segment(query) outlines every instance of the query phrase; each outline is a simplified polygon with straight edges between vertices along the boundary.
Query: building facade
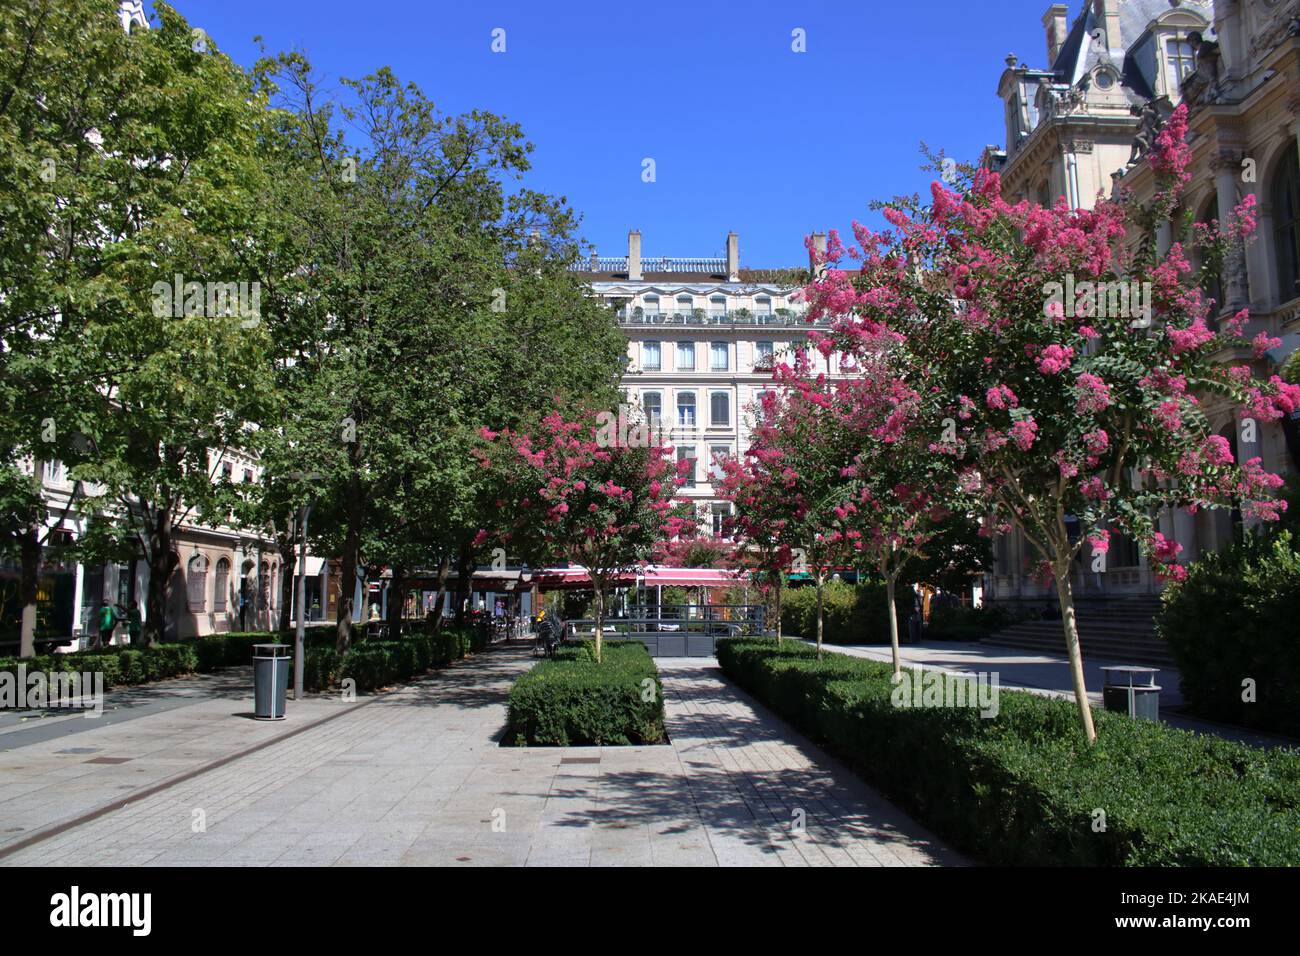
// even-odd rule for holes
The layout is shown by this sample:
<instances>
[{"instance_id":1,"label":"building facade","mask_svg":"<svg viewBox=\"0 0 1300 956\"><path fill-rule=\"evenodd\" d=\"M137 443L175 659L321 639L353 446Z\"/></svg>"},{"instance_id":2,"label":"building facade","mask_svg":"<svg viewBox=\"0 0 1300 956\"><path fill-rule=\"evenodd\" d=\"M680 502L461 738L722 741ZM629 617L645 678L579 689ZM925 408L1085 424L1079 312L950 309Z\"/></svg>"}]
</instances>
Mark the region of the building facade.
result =
<instances>
[{"instance_id":1,"label":"building facade","mask_svg":"<svg viewBox=\"0 0 1300 956\"><path fill-rule=\"evenodd\" d=\"M579 270L594 294L615 310L628 342L627 371L621 382L625 412L631 420L657 426L679 458L693 461L691 476L681 496L694 504L704 532L719 536L731 505L718 496L719 459L743 454L748 449L759 395L773 387L772 363L790 359L795 349L806 350L808 328L800 292L808 274L799 269L753 270L740 268L738 235L729 233L723 258L643 257L639 230L629 232L627 256L601 257L595 254ZM834 355L829 360L812 349L810 359L814 369L834 375L839 372Z\"/></svg>"},{"instance_id":2,"label":"building facade","mask_svg":"<svg viewBox=\"0 0 1300 956\"><path fill-rule=\"evenodd\" d=\"M1256 195L1259 225L1255 240L1243 246L1204 292L1216 302L1216 322L1247 307L1252 315L1241 347L1218 356L1222 361L1249 365L1261 377L1275 375L1300 339L1300 0L1088 0L1072 21L1066 4L1052 4L1043 17L1048 68L1034 70L1010 55L998 85L1005 123L1006 146L986 148L981 164L1001 174L1005 198L1053 204L1063 197L1075 208L1090 208L1102 196L1147 202L1156 186L1145 155L1164 121L1181 102L1190 108L1191 180L1182 206L1159 231L1160 252L1186 240L1187 212L1197 224L1226 219L1247 192ZM1215 431L1228 439L1238 460L1261 457L1265 468L1286 477L1300 471L1295 420L1243 427L1234 410L1212 396L1202 397ZM1161 586L1134 542L1122 539L1111 547L1105 572L1078 567L1076 594L1099 596L1156 593ZM1243 529L1239 513L1181 510L1160 516L1161 531L1184 546L1180 561L1189 562L1234 540ZM986 596L996 600L1043 599L1048 589L1029 575L1035 561L1023 537L1015 533L997 540L995 569L986 582ZM1261 330L1282 340L1282 346L1256 360L1248 342Z\"/></svg>"}]
</instances>

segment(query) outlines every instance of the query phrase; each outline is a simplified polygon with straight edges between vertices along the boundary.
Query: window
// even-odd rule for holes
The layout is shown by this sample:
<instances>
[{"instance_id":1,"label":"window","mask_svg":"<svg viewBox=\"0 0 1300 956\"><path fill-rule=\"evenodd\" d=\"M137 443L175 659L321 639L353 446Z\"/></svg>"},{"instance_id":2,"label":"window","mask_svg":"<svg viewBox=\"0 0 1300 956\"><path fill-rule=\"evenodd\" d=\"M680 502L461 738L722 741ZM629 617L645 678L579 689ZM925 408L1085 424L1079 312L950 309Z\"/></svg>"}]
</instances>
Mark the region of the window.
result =
<instances>
[{"instance_id":1,"label":"window","mask_svg":"<svg viewBox=\"0 0 1300 956\"><path fill-rule=\"evenodd\" d=\"M693 428L696 423L696 395L692 392L682 392L677 395L678 426Z\"/></svg>"},{"instance_id":2,"label":"window","mask_svg":"<svg viewBox=\"0 0 1300 956\"><path fill-rule=\"evenodd\" d=\"M722 538L726 530L725 526L727 518L730 516L730 507L729 503L721 502L713 502L710 507L711 528L714 538Z\"/></svg>"},{"instance_id":3,"label":"window","mask_svg":"<svg viewBox=\"0 0 1300 956\"><path fill-rule=\"evenodd\" d=\"M223 613L227 611L230 564L229 560L223 557L218 562L215 573L214 582L214 612Z\"/></svg>"},{"instance_id":4,"label":"window","mask_svg":"<svg viewBox=\"0 0 1300 956\"><path fill-rule=\"evenodd\" d=\"M710 421L713 427L730 426L730 394L726 392L716 391L711 394L710 401Z\"/></svg>"},{"instance_id":5,"label":"window","mask_svg":"<svg viewBox=\"0 0 1300 956\"><path fill-rule=\"evenodd\" d=\"M720 480L726 475L723 466L723 462L731 457L730 446L723 445L710 447L710 453L711 457L710 476L712 480Z\"/></svg>"},{"instance_id":6,"label":"window","mask_svg":"<svg viewBox=\"0 0 1300 956\"><path fill-rule=\"evenodd\" d=\"M1206 298L1213 299L1215 303L1211 314L1218 315L1223 311L1226 303L1223 292L1222 277L1217 273L1213 273L1206 276L1202 289L1202 293ZM1198 219L1199 223L1208 224L1219 219L1219 207L1217 194L1211 197Z\"/></svg>"},{"instance_id":7,"label":"window","mask_svg":"<svg viewBox=\"0 0 1300 956\"><path fill-rule=\"evenodd\" d=\"M677 449L677 458L678 462L688 461L690 463L689 468L685 472L684 488L694 488L696 484L696 458L694 446L679 446Z\"/></svg>"},{"instance_id":8,"label":"window","mask_svg":"<svg viewBox=\"0 0 1300 956\"><path fill-rule=\"evenodd\" d=\"M709 305L709 313L710 317L713 321L720 322L724 321L727 315L727 301L725 296L719 295L715 295L710 298Z\"/></svg>"},{"instance_id":9,"label":"window","mask_svg":"<svg viewBox=\"0 0 1300 956\"><path fill-rule=\"evenodd\" d=\"M254 473L248 469L244 469L243 474L243 481L246 483L252 483L254 480Z\"/></svg>"},{"instance_id":10,"label":"window","mask_svg":"<svg viewBox=\"0 0 1300 956\"><path fill-rule=\"evenodd\" d=\"M229 462L225 462L222 466L222 475L224 480L229 481L233 481L233 464Z\"/></svg>"},{"instance_id":11,"label":"window","mask_svg":"<svg viewBox=\"0 0 1300 956\"><path fill-rule=\"evenodd\" d=\"M1169 92L1173 93L1180 89L1183 80L1195 70L1195 55L1191 44L1186 38L1168 38L1165 45L1169 85Z\"/></svg>"},{"instance_id":12,"label":"window","mask_svg":"<svg viewBox=\"0 0 1300 956\"><path fill-rule=\"evenodd\" d=\"M647 371L661 371L661 343L657 341L649 342L643 342L642 349L643 369Z\"/></svg>"},{"instance_id":13,"label":"window","mask_svg":"<svg viewBox=\"0 0 1300 956\"><path fill-rule=\"evenodd\" d=\"M204 612L206 605L206 576L208 565L207 559L201 554L195 554L190 560L187 567L187 589L188 611L193 612Z\"/></svg>"},{"instance_id":14,"label":"window","mask_svg":"<svg viewBox=\"0 0 1300 956\"><path fill-rule=\"evenodd\" d=\"M724 342L712 342L710 346L710 367L711 371L727 371L729 368L729 354L728 343Z\"/></svg>"},{"instance_id":15,"label":"window","mask_svg":"<svg viewBox=\"0 0 1300 956\"><path fill-rule=\"evenodd\" d=\"M771 321L772 315L772 302L770 297L763 296L755 299L754 306L754 312L760 323Z\"/></svg>"},{"instance_id":16,"label":"window","mask_svg":"<svg viewBox=\"0 0 1300 956\"><path fill-rule=\"evenodd\" d=\"M678 315L685 316L690 316L693 311L693 297L689 295L679 295L676 300L675 310Z\"/></svg>"},{"instance_id":17,"label":"window","mask_svg":"<svg viewBox=\"0 0 1300 956\"><path fill-rule=\"evenodd\" d=\"M755 355L754 368L757 370L772 369L774 362L774 342L770 341L759 341L755 343Z\"/></svg>"},{"instance_id":18,"label":"window","mask_svg":"<svg viewBox=\"0 0 1300 956\"><path fill-rule=\"evenodd\" d=\"M695 346L694 342L677 342L677 352L676 369L680 371L695 371Z\"/></svg>"},{"instance_id":19,"label":"window","mask_svg":"<svg viewBox=\"0 0 1300 956\"><path fill-rule=\"evenodd\" d=\"M660 425L662 421L662 395L657 392L645 392L642 397L642 404L648 424L656 426Z\"/></svg>"},{"instance_id":20,"label":"window","mask_svg":"<svg viewBox=\"0 0 1300 956\"><path fill-rule=\"evenodd\" d=\"M660 315L660 301L658 295L646 295L643 300L643 312L646 317Z\"/></svg>"},{"instance_id":21,"label":"window","mask_svg":"<svg viewBox=\"0 0 1300 956\"><path fill-rule=\"evenodd\" d=\"M1273 189L1273 212L1275 223L1274 237L1277 260L1279 289L1279 302L1286 302L1300 294L1300 150L1296 143L1292 143L1282 160Z\"/></svg>"}]
</instances>

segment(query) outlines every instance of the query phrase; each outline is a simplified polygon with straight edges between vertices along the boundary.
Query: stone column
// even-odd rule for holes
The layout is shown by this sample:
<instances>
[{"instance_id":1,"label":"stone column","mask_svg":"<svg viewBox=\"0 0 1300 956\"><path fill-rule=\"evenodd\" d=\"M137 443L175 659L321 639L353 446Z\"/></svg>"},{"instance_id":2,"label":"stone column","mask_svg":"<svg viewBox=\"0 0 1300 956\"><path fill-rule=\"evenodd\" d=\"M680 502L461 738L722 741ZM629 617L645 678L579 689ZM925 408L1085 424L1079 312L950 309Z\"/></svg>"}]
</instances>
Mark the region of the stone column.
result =
<instances>
[{"instance_id":1,"label":"stone column","mask_svg":"<svg viewBox=\"0 0 1300 956\"><path fill-rule=\"evenodd\" d=\"M1231 246L1223 264L1222 286L1225 301L1220 304L1220 310L1228 310L1235 313L1248 304L1249 298L1245 246L1237 240ZM1213 166L1221 227L1226 226L1231 220L1235 208L1239 200L1237 186L1242 167L1236 150L1225 150L1216 157Z\"/></svg>"}]
</instances>

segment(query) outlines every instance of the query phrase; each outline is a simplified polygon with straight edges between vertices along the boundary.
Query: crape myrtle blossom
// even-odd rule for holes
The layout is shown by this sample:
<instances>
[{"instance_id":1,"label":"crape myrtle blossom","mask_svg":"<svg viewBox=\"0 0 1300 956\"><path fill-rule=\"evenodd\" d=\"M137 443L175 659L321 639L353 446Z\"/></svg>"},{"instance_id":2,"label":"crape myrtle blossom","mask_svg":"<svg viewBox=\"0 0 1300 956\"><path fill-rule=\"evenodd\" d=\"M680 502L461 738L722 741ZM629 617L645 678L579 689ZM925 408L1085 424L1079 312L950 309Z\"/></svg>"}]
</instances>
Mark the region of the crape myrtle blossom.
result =
<instances>
[{"instance_id":1,"label":"crape myrtle blossom","mask_svg":"<svg viewBox=\"0 0 1300 956\"><path fill-rule=\"evenodd\" d=\"M933 183L929 208L908 197L890 205L883 233L855 230L861 267L830 282L816 281L805 290L810 319L830 316L835 349L865 363L864 348L892 338L911 363L903 378L911 386L920 369L941 398L926 448L946 456L950 476L974 470L994 522L1015 525L1053 573L1083 732L1096 739L1084 683L1070 571L1074 559L1102 531L1125 534L1143 546L1159 573L1177 577L1176 551L1157 533L1155 521L1164 508L1237 508L1262 520L1277 516L1286 506L1272 497L1280 479L1263 472L1258 459L1236 463L1226 441L1211 441L1212 429L1197 396L1213 393L1238 407L1241 416L1272 422L1300 406L1300 388L1275 377L1261 382L1247 367L1222 365L1212 357L1241 340L1248 315L1240 312L1216 331L1186 249L1177 243L1159 258L1153 231L1174 206L1187 179L1186 111L1181 106L1164 128L1149 158L1159 180L1159 200L1150 208L1101 200L1091 210L1004 200L998 175L981 170L954 186ZM1151 282L1151 320L1137 325L1130 316L1047 310L1044 289L1062 286L1067 275L1080 284ZM1241 203L1229 223L1198 241L1226 244L1251 234L1254 203ZM1133 232L1148 234L1132 255L1124 250ZM1259 335L1251 344L1258 354L1274 343Z\"/></svg>"},{"instance_id":2,"label":"crape myrtle blossom","mask_svg":"<svg viewBox=\"0 0 1300 956\"><path fill-rule=\"evenodd\" d=\"M544 417L536 434L481 430L481 444L473 451L481 466L491 470L498 480L500 527L494 534L484 529L474 540L477 547L496 539L538 566L565 560L587 568L596 598L596 655L601 656L605 590L617 575L647 563L658 544L686 532L694 524L675 498L690 462L672 462L673 448L656 444L606 446L599 441L600 425L597 415L580 411L571 419L556 411Z\"/></svg>"}]
</instances>

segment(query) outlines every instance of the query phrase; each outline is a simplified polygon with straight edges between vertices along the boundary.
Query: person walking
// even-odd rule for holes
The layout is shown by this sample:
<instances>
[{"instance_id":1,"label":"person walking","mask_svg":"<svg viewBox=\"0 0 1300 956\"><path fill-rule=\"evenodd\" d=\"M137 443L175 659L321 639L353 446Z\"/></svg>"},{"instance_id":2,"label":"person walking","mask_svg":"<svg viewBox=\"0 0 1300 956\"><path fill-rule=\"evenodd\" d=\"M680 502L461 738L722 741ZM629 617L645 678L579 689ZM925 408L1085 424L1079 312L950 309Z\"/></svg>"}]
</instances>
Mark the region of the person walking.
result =
<instances>
[{"instance_id":1,"label":"person walking","mask_svg":"<svg viewBox=\"0 0 1300 956\"><path fill-rule=\"evenodd\" d=\"M137 601L131 601L127 613L126 617L128 629L129 641L130 645L136 645L140 643L142 632L142 619L139 607Z\"/></svg>"},{"instance_id":2,"label":"person walking","mask_svg":"<svg viewBox=\"0 0 1300 956\"><path fill-rule=\"evenodd\" d=\"M101 647L110 646L114 630L119 619L117 609L114 605L103 603L98 610L98 638L96 646Z\"/></svg>"}]
</instances>

